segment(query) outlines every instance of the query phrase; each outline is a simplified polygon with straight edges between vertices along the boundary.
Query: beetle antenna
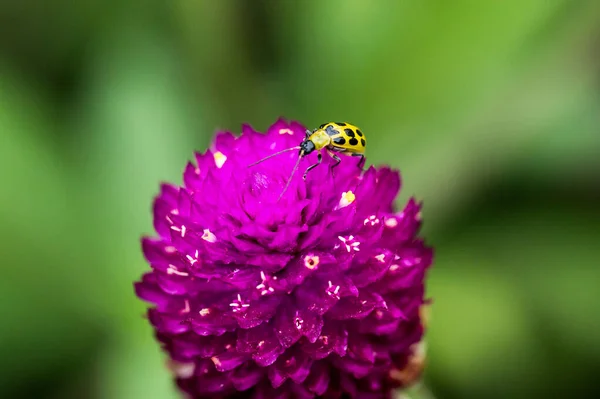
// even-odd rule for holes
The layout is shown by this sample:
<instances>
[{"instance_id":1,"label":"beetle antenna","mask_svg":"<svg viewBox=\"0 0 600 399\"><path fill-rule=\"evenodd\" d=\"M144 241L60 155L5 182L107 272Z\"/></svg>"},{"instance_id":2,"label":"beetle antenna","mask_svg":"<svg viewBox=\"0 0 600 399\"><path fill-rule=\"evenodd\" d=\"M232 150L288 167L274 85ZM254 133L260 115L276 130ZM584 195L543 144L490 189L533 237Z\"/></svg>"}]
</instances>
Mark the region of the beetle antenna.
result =
<instances>
[{"instance_id":1,"label":"beetle antenna","mask_svg":"<svg viewBox=\"0 0 600 399\"><path fill-rule=\"evenodd\" d=\"M263 158L255 162L248 165L248 167L254 166L255 165L261 163L266 160L281 154L285 152L296 150L300 149L300 146L296 146L294 147L288 148L275 153Z\"/></svg>"},{"instance_id":2,"label":"beetle antenna","mask_svg":"<svg viewBox=\"0 0 600 399\"><path fill-rule=\"evenodd\" d=\"M304 155L304 151L301 151L297 161L296 162L292 171L287 181L285 186L278 199L277 202L279 202L279 201L288 188L294 175L298 168L299 164L301 160Z\"/></svg>"}]
</instances>

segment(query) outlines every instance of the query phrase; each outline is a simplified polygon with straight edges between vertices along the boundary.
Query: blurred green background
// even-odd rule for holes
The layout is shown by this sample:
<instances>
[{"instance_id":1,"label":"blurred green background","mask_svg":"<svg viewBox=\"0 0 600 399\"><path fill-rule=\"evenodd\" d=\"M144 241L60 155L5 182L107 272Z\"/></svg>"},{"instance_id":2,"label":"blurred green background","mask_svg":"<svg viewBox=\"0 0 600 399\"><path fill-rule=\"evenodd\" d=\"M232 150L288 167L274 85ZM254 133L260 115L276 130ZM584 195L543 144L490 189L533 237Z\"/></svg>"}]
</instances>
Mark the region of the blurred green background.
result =
<instances>
[{"instance_id":1,"label":"blurred green background","mask_svg":"<svg viewBox=\"0 0 600 399\"><path fill-rule=\"evenodd\" d=\"M357 123L369 137L368 162L399 167L405 181L399 205L412 194L424 201L425 236L436 249L436 263L430 274L429 292L433 299L426 382L437 398L531 398L600 396L600 155L600 2L594 0L419 1L415 0L240 1L178 0L5 1L0 1L0 271L0 398L176 398L163 358L142 315L146 306L133 295L132 282L148 269L140 253L139 236L152 232L150 206L160 180L181 181L182 169L194 150L203 151L217 128L239 132L243 122L263 131L281 115L313 127L331 119Z\"/></svg>"}]
</instances>

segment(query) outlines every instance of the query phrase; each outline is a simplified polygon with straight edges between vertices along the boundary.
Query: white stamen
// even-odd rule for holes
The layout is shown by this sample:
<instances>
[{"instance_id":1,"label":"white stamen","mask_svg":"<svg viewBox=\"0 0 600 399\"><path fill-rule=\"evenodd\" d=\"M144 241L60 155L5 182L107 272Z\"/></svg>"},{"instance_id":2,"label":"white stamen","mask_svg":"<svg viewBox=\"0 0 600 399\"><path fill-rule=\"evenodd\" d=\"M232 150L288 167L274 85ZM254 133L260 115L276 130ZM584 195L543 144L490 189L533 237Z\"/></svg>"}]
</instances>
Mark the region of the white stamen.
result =
<instances>
[{"instance_id":1,"label":"white stamen","mask_svg":"<svg viewBox=\"0 0 600 399\"><path fill-rule=\"evenodd\" d=\"M279 134L281 135L286 134L293 135L293 131L291 129L283 128L279 130Z\"/></svg>"},{"instance_id":2,"label":"white stamen","mask_svg":"<svg viewBox=\"0 0 600 399\"><path fill-rule=\"evenodd\" d=\"M342 193L340 200L338 204L338 209L343 208L351 204L355 201L356 197L354 193L352 191L348 191Z\"/></svg>"},{"instance_id":3,"label":"white stamen","mask_svg":"<svg viewBox=\"0 0 600 399\"><path fill-rule=\"evenodd\" d=\"M295 325L298 330L301 330L302 326L304 322L303 318L302 320L297 314L295 320Z\"/></svg>"},{"instance_id":4,"label":"white stamen","mask_svg":"<svg viewBox=\"0 0 600 399\"><path fill-rule=\"evenodd\" d=\"M166 246L165 248L164 246L164 251L169 254L175 253L177 251L175 247L173 246Z\"/></svg>"},{"instance_id":5,"label":"white stamen","mask_svg":"<svg viewBox=\"0 0 600 399\"><path fill-rule=\"evenodd\" d=\"M203 234L201 238L205 240L206 241L213 243L216 241L216 236L208 229L204 229L203 232Z\"/></svg>"},{"instance_id":6,"label":"white stamen","mask_svg":"<svg viewBox=\"0 0 600 399\"><path fill-rule=\"evenodd\" d=\"M341 287L338 285L334 287L331 281L328 281L328 288L326 289L326 293L330 296L334 297L334 298L339 300L340 298L339 294L338 296Z\"/></svg>"},{"instance_id":7,"label":"white stamen","mask_svg":"<svg viewBox=\"0 0 600 399\"><path fill-rule=\"evenodd\" d=\"M179 228L175 226L171 226L172 231L173 230L181 233L181 236L182 238L185 237L186 231L186 226L184 225L182 225L181 228Z\"/></svg>"},{"instance_id":8,"label":"white stamen","mask_svg":"<svg viewBox=\"0 0 600 399\"><path fill-rule=\"evenodd\" d=\"M360 246L360 242L350 242L354 240L354 237L355 236L351 235L347 238L338 235L338 239L344 243L344 245L347 251L350 252L353 250L356 251L360 251L359 244Z\"/></svg>"},{"instance_id":9,"label":"white stamen","mask_svg":"<svg viewBox=\"0 0 600 399\"><path fill-rule=\"evenodd\" d=\"M181 312L178 313L182 314L189 313L190 311L190 305L188 300L187 299L183 302L185 303L185 308L179 311Z\"/></svg>"},{"instance_id":10,"label":"white stamen","mask_svg":"<svg viewBox=\"0 0 600 399\"><path fill-rule=\"evenodd\" d=\"M197 262L197 259L195 259L191 256L190 255L186 255L186 257L190 263L190 265L195 265L193 264Z\"/></svg>"},{"instance_id":11,"label":"white stamen","mask_svg":"<svg viewBox=\"0 0 600 399\"><path fill-rule=\"evenodd\" d=\"M390 219L386 219L385 222L386 227L393 228L397 226L398 224L398 222L396 218L388 218Z\"/></svg>"},{"instance_id":12,"label":"white stamen","mask_svg":"<svg viewBox=\"0 0 600 399\"><path fill-rule=\"evenodd\" d=\"M177 377L186 379L191 377L194 373L195 368L195 364L193 362L187 363L183 363L172 361L170 361L168 365L169 368Z\"/></svg>"},{"instance_id":13,"label":"white stamen","mask_svg":"<svg viewBox=\"0 0 600 399\"><path fill-rule=\"evenodd\" d=\"M385 254L380 254L374 257L380 262L383 263L385 262Z\"/></svg>"},{"instance_id":14,"label":"white stamen","mask_svg":"<svg viewBox=\"0 0 600 399\"><path fill-rule=\"evenodd\" d=\"M239 295L238 293L237 298L234 302L230 303L230 307L234 307L233 312L237 312L241 311L250 306L251 305L247 303L243 303L240 293Z\"/></svg>"},{"instance_id":15,"label":"white stamen","mask_svg":"<svg viewBox=\"0 0 600 399\"><path fill-rule=\"evenodd\" d=\"M262 296L266 295L275 291L274 288L267 285L267 277L263 270L262 272L261 270L260 274L262 281L262 282L255 287L256 289L260 291L260 295ZM271 279L276 280L275 276Z\"/></svg>"},{"instance_id":16,"label":"white stamen","mask_svg":"<svg viewBox=\"0 0 600 399\"><path fill-rule=\"evenodd\" d=\"M211 310L208 308L204 308L199 311L200 316L204 317L205 316L211 313Z\"/></svg>"},{"instance_id":17,"label":"white stamen","mask_svg":"<svg viewBox=\"0 0 600 399\"><path fill-rule=\"evenodd\" d=\"M318 266L319 262L319 258L318 256L306 255L304 259L304 263L305 267L312 271L314 269Z\"/></svg>"},{"instance_id":18,"label":"white stamen","mask_svg":"<svg viewBox=\"0 0 600 399\"><path fill-rule=\"evenodd\" d=\"M174 265L170 264L168 267L167 272L167 274L175 274L181 276L189 276L189 273L179 271Z\"/></svg>"},{"instance_id":19,"label":"white stamen","mask_svg":"<svg viewBox=\"0 0 600 399\"><path fill-rule=\"evenodd\" d=\"M373 226L380 223L379 217L378 219L376 215L371 215L371 216L365 219L364 221L364 225L371 224L369 225Z\"/></svg>"},{"instance_id":20,"label":"white stamen","mask_svg":"<svg viewBox=\"0 0 600 399\"><path fill-rule=\"evenodd\" d=\"M216 165L219 169L222 168L227 159L227 155L226 157L222 152L218 151L213 154L214 160Z\"/></svg>"}]
</instances>

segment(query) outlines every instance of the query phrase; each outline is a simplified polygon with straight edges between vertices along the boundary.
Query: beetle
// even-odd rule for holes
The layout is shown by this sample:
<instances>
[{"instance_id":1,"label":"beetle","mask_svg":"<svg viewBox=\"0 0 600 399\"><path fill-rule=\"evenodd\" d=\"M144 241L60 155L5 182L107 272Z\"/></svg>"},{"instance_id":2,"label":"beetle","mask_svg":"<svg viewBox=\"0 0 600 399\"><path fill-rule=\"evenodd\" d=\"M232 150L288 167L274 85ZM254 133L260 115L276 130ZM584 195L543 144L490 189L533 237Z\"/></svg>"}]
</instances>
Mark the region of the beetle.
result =
<instances>
[{"instance_id":1,"label":"beetle","mask_svg":"<svg viewBox=\"0 0 600 399\"><path fill-rule=\"evenodd\" d=\"M249 167L263 162L272 157L288 151L299 150L299 157L283 190L279 198L280 199L286 191L297 168L301 159L307 155L315 151L319 151L317 158L317 163L309 166L304 172L303 179L306 179L307 173L322 163L322 150L325 149L328 154L337 162L331 168L336 166L341 162L341 158L337 154L339 153L347 155L360 157L358 165L362 170L365 160L364 154L366 147L366 138L363 132L357 127L351 124L343 122L328 122L311 131L306 129L306 136L299 146L288 148L263 158L249 165Z\"/></svg>"}]
</instances>

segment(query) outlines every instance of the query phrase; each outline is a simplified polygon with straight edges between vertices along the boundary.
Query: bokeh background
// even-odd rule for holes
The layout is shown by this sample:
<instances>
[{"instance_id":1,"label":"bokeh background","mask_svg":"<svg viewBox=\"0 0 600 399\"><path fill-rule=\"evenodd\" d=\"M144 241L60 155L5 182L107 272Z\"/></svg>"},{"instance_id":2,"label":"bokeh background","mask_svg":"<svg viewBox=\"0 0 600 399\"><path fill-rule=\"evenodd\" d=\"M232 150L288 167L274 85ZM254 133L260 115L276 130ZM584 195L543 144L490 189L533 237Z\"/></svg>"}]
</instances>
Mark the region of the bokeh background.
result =
<instances>
[{"instance_id":1,"label":"bokeh background","mask_svg":"<svg viewBox=\"0 0 600 399\"><path fill-rule=\"evenodd\" d=\"M429 334L427 384L437 398L588 398L600 395L600 96L600 2L594 0L421 1L417 0L238 1L180 0L57 0L50 2L0 0L0 398L176 398L163 358L142 315L146 306L133 295L132 282L148 268L140 253L139 236L152 232L150 204L161 180L180 182L182 169L194 150L203 151L217 128L239 132L243 122L263 131L281 115L313 127L331 119L357 123L369 137L368 163L393 165L402 171L404 182L400 205L412 194L424 201L424 233L437 252L428 290L434 301Z\"/></svg>"}]
</instances>

